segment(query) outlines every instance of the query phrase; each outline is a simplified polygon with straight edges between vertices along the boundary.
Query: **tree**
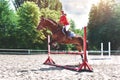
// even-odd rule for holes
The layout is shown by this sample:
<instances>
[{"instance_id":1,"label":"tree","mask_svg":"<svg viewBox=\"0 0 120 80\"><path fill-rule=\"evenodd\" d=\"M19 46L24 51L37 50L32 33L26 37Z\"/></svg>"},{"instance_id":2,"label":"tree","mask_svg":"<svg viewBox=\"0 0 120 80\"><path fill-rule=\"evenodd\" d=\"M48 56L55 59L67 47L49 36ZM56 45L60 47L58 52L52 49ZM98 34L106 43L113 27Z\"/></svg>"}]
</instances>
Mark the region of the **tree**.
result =
<instances>
[{"instance_id":1,"label":"tree","mask_svg":"<svg viewBox=\"0 0 120 80\"><path fill-rule=\"evenodd\" d=\"M111 21L112 26L111 29L113 29L108 32L111 33L112 36L109 35L108 37L110 37L112 42L113 47L111 48L115 49L119 49L120 51L120 43L119 42L120 38L119 34L120 36L120 3L119 3L115 5L114 12L114 16L112 20ZM113 24L113 22L114 22L114 23Z\"/></svg>"},{"instance_id":2,"label":"tree","mask_svg":"<svg viewBox=\"0 0 120 80\"><path fill-rule=\"evenodd\" d=\"M17 12L17 13L19 17L18 21L19 23L18 31L19 35L18 33L18 38L20 45L19 43L20 47L21 48L34 48L37 40L36 39L38 36L38 32L36 30L36 26L38 25L39 21L39 14L40 14L38 6L33 2L25 2L22 6L21 4L21 8L20 6Z\"/></svg>"},{"instance_id":3,"label":"tree","mask_svg":"<svg viewBox=\"0 0 120 80\"><path fill-rule=\"evenodd\" d=\"M45 8L47 8L51 10L55 10L58 11L62 9L62 5L60 1L58 0L17 0L13 1L13 2L16 9L17 10L25 1L29 1L34 2L38 5L40 9Z\"/></svg>"},{"instance_id":4,"label":"tree","mask_svg":"<svg viewBox=\"0 0 120 80\"><path fill-rule=\"evenodd\" d=\"M70 23L70 30L75 31L75 24L73 20L71 18Z\"/></svg>"},{"instance_id":5,"label":"tree","mask_svg":"<svg viewBox=\"0 0 120 80\"><path fill-rule=\"evenodd\" d=\"M88 35L89 45L91 49L100 49L100 44L102 41L105 45L104 49L105 48L107 51L107 45L109 41L112 43L112 49L117 49L120 45L118 40L120 39L118 36L119 33L120 35L119 28L118 26L120 26L119 24L115 24L120 20L118 20L119 18L117 17L120 15L118 11L118 15L116 14L115 10L119 9L117 8L119 7L115 7L116 5L114 1L115 0L109 0L103 1L105 0L100 0L100 3L97 5L93 5L90 12L88 27Z\"/></svg>"},{"instance_id":6,"label":"tree","mask_svg":"<svg viewBox=\"0 0 120 80\"><path fill-rule=\"evenodd\" d=\"M8 7L10 6L8 2L9 1L1 0L0 1L0 47L3 48L10 48L14 47L13 41L15 44L15 37L14 39L17 24L16 20L17 20L16 14Z\"/></svg>"},{"instance_id":7,"label":"tree","mask_svg":"<svg viewBox=\"0 0 120 80\"><path fill-rule=\"evenodd\" d=\"M83 29L79 30L81 29L76 29L75 26L75 24L73 20L71 18L70 23L70 30L74 32L76 34L80 36L83 36L84 32Z\"/></svg>"},{"instance_id":8,"label":"tree","mask_svg":"<svg viewBox=\"0 0 120 80\"><path fill-rule=\"evenodd\" d=\"M40 15L41 15L47 18L50 18L56 21L59 21L60 13L60 11L52 10L51 10L48 8L43 8L41 9L40 10Z\"/></svg>"}]
</instances>

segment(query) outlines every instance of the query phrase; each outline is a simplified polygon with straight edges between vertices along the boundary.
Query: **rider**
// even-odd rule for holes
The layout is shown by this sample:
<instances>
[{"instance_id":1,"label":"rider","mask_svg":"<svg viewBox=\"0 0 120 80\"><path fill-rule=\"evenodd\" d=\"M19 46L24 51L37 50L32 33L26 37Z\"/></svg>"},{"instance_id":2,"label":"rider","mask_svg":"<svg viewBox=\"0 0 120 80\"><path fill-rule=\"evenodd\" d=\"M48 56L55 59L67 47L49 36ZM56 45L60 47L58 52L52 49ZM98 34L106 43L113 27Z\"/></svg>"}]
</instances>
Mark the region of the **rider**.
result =
<instances>
[{"instance_id":1,"label":"rider","mask_svg":"<svg viewBox=\"0 0 120 80\"><path fill-rule=\"evenodd\" d=\"M59 22L63 27L62 32L63 30L64 35L65 33L66 35L68 30L66 29L70 27L70 26L65 13L63 12L65 11L61 11L61 14Z\"/></svg>"}]
</instances>

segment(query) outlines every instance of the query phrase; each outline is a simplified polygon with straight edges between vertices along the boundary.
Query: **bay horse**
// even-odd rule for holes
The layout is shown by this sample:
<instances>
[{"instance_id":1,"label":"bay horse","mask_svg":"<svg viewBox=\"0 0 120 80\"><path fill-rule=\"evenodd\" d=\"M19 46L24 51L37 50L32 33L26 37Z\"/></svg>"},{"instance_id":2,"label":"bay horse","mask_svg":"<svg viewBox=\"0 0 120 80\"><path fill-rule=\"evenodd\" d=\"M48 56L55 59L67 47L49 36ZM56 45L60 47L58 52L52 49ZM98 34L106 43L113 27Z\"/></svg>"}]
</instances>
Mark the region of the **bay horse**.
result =
<instances>
[{"instance_id":1,"label":"bay horse","mask_svg":"<svg viewBox=\"0 0 120 80\"><path fill-rule=\"evenodd\" d=\"M52 39L50 43L49 44L53 46L54 43L65 44L71 44L75 45L77 50L80 52L83 50L83 38L80 36L75 36L71 38L73 39L68 38L68 36L67 36L62 32L62 28L61 25L60 25L55 21L49 18L47 18L41 17L39 24L37 28L37 30L41 30L45 28L49 29L52 33ZM82 54L81 57L83 58Z\"/></svg>"}]
</instances>

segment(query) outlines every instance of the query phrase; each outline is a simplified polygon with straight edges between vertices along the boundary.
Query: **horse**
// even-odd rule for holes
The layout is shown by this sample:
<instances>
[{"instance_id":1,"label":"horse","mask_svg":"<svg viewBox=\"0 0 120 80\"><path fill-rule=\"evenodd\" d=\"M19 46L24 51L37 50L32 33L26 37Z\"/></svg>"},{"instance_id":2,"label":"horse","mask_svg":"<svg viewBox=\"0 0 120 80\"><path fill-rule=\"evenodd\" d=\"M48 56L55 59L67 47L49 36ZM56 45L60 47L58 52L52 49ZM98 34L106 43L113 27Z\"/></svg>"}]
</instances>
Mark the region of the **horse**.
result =
<instances>
[{"instance_id":1,"label":"horse","mask_svg":"<svg viewBox=\"0 0 120 80\"><path fill-rule=\"evenodd\" d=\"M52 33L52 39L50 43L49 44L53 46L54 43L65 44L71 44L75 45L77 50L80 52L83 50L83 38L80 36L75 36L71 38L73 39L71 39L66 35L63 33L61 25L55 21L49 18L47 18L41 17L40 21L38 25L37 30L41 30L45 28L49 29ZM83 58L82 54L81 57Z\"/></svg>"}]
</instances>

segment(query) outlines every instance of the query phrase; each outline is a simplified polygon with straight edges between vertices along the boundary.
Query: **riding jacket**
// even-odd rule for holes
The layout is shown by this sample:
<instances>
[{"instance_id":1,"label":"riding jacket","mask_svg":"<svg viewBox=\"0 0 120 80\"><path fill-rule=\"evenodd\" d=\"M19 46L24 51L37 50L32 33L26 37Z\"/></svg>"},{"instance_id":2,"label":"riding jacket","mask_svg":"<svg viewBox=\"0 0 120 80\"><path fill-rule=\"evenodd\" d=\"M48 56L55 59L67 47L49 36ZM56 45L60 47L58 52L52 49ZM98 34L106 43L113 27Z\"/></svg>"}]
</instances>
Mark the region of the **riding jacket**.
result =
<instances>
[{"instance_id":1,"label":"riding jacket","mask_svg":"<svg viewBox=\"0 0 120 80\"><path fill-rule=\"evenodd\" d=\"M69 23L66 17L66 15L62 15L60 18L60 21L59 21L62 25L67 26L65 25L69 25Z\"/></svg>"}]
</instances>

